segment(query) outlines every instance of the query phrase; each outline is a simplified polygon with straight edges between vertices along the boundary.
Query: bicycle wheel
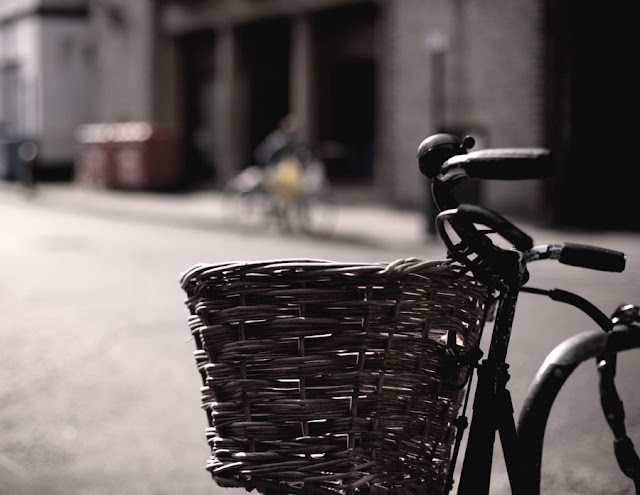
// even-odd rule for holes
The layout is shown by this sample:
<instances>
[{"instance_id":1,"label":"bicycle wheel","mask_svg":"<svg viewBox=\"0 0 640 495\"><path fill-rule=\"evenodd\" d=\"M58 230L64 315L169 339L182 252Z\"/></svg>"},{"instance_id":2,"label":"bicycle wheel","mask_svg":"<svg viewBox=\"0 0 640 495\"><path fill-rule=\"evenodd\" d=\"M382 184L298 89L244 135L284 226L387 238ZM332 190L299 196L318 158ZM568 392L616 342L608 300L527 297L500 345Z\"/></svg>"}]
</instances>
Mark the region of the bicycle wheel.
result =
<instances>
[{"instance_id":1,"label":"bicycle wheel","mask_svg":"<svg viewBox=\"0 0 640 495\"><path fill-rule=\"evenodd\" d=\"M298 225L301 231L309 235L318 236L327 236L332 234L334 230L338 212L337 206L332 195L329 191L322 191L317 193L306 195L297 202L295 206L295 213Z\"/></svg>"},{"instance_id":2,"label":"bicycle wheel","mask_svg":"<svg viewBox=\"0 0 640 495\"><path fill-rule=\"evenodd\" d=\"M248 191L230 193L225 201L223 224L228 228L245 230L253 232L257 232L265 230L268 226L272 217L273 202L271 197L267 192L261 189L257 189Z\"/></svg>"},{"instance_id":3,"label":"bicycle wheel","mask_svg":"<svg viewBox=\"0 0 640 495\"><path fill-rule=\"evenodd\" d=\"M600 330L587 331L566 340L557 346L547 357L538 372L528 392L523 405L518 424L518 434L521 450L527 495L539 495L541 475L542 453L545 429L551 408L560 390L573 371L584 361L603 356L615 355L625 350L640 348L640 325L617 325L612 331L605 333Z\"/></svg>"}]
</instances>

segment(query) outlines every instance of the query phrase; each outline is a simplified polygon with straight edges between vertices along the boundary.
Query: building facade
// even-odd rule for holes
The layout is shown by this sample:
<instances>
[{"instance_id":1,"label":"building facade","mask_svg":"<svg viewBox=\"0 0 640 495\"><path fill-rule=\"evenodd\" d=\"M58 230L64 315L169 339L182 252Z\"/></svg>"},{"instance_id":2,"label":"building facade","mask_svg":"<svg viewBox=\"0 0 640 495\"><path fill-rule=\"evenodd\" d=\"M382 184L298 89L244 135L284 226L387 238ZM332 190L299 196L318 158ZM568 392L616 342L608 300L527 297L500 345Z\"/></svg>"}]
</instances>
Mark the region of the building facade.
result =
<instances>
[{"instance_id":1,"label":"building facade","mask_svg":"<svg viewBox=\"0 0 640 495\"><path fill-rule=\"evenodd\" d=\"M7 0L0 4L0 120L43 139L43 154L54 161L75 152L69 127L82 122L150 122L174 128L181 138L181 168L186 182L214 177L220 185L254 160L253 150L284 115L294 113L302 125L302 136L325 161L334 184L357 184L378 199L421 209L429 206L427 185L417 172L415 153L422 138L439 131L473 134L481 147L550 147L558 154L559 172L553 181L489 182L471 185L465 194L489 207L512 214L538 217L542 215L559 224L640 229L640 221L634 213L632 182L601 171L603 163L615 163L617 171L630 165L623 146L599 146L595 143L618 142L620 123L631 121L628 94L623 88L634 43L622 38L630 30L610 29L620 24L620 15L570 0L188 0Z\"/></svg>"},{"instance_id":2,"label":"building facade","mask_svg":"<svg viewBox=\"0 0 640 495\"><path fill-rule=\"evenodd\" d=\"M251 151L284 114L295 113L302 122L305 139L324 157L333 181L366 184L380 197L411 206L423 204L427 193L425 182L417 174L414 155L422 138L441 130L474 133L483 146L533 146L541 144L541 8L538 1L394 0L356 1L340 0L240 0L207 2L166 0L157 4L158 34L171 48L164 63L175 64L171 73L177 78L166 82L174 88L173 117L183 125L188 149L198 147L191 156L204 156L222 180L252 161ZM526 212L535 209L540 194L539 187L523 184L482 185L484 202L492 207Z\"/></svg>"},{"instance_id":3,"label":"building facade","mask_svg":"<svg viewBox=\"0 0 640 495\"><path fill-rule=\"evenodd\" d=\"M40 150L39 161L42 168L48 170L67 170L75 159L76 150L73 132L78 125L91 119L91 107L90 96L92 88L93 61L87 20L88 12L86 1L74 0L6 0L0 3L0 135L38 140Z\"/></svg>"}]
</instances>

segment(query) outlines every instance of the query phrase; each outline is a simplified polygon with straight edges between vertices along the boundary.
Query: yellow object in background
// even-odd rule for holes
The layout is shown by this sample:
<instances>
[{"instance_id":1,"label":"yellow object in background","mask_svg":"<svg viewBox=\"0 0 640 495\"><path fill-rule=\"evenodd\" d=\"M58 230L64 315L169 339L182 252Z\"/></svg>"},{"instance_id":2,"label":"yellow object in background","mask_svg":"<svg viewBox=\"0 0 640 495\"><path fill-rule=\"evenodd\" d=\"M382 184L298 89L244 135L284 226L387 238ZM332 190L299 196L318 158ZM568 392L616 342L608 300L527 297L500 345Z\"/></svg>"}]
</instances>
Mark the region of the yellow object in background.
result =
<instances>
[{"instance_id":1,"label":"yellow object in background","mask_svg":"<svg viewBox=\"0 0 640 495\"><path fill-rule=\"evenodd\" d=\"M294 200L300 197L304 194L303 181L304 171L302 165L299 160L292 156L288 156L278 161L268 180L268 187L273 193L287 200Z\"/></svg>"}]
</instances>

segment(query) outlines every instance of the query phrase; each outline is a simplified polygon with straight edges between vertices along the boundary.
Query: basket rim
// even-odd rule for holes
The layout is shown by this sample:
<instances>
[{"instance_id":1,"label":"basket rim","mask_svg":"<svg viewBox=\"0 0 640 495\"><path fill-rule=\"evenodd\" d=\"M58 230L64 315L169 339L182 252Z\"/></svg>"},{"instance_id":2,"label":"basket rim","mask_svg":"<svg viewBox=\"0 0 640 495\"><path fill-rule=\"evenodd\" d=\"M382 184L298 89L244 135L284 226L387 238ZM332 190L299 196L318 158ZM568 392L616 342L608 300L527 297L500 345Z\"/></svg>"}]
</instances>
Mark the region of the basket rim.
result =
<instances>
[{"instance_id":1,"label":"basket rim","mask_svg":"<svg viewBox=\"0 0 640 495\"><path fill-rule=\"evenodd\" d=\"M343 262L309 258L288 258L246 261L227 261L208 263L198 263L180 274L180 283L183 289L191 282L194 276L214 275L221 272L245 269L253 269L259 272L272 272L281 269L289 269L297 265L304 269L315 269L316 273L333 274L355 272L366 273L393 278L414 274L418 275L430 273L445 272L455 272L463 276L467 271L465 266L450 259L426 260L412 257L410 258L400 258L390 262Z\"/></svg>"}]
</instances>

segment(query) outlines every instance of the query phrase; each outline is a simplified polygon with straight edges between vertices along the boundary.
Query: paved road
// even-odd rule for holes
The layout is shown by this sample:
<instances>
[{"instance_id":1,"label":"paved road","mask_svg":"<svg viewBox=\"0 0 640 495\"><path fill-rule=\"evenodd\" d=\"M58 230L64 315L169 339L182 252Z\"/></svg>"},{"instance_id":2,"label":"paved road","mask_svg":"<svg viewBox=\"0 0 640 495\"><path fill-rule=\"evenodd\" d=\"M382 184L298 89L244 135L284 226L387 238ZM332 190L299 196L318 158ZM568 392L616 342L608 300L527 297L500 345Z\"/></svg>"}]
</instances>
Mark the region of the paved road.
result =
<instances>
[{"instance_id":1,"label":"paved road","mask_svg":"<svg viewBox=\"0 0 640 495\"><path fill-rule=\"evenodd\" d=\"M188 494L243 493L216 488L202 468L208 452L204 439L205 416L199 408L198 377L192 359L192 342L187 342L186 311L177 281L179 273L196 262L305 256L341 260L383 261L414 255L427 258L441 257L441 246L423 238L421 215L359 204L343 207L334 239L311 239L301 236L285 237L273 232L253 236L239 230L223 230L214 213L220 198L201 194L182 196L90 192L63 186L44 189L34 198L27 200L12 188L0 189L0 295L0 361L3 373L0 388L0 494ZM593 369L585 367L571 381L572 387L561 394L548 428L545 483L551 493L632 493L629 483L620 476L610 453L610 439L598 408ZM533 279L541 285L575 290L610 312L619 301L640 296L640 235L620 233L592 234L553 231L531 227L538 241L564 240L590 242L627 251L630 266L623 275L602 274L548 263L532 267ZM513 376L511 386L517 410L537 366L557 342L590 324L587 319L568 307L523 297L510 352ZM621 363L621 392L627 399L631 432L640 443L640 405L634 379L640 371L638 360L625 356ZM498 459L493 494L506 493L504 472Z\"/></svg>"}]
</instances>

